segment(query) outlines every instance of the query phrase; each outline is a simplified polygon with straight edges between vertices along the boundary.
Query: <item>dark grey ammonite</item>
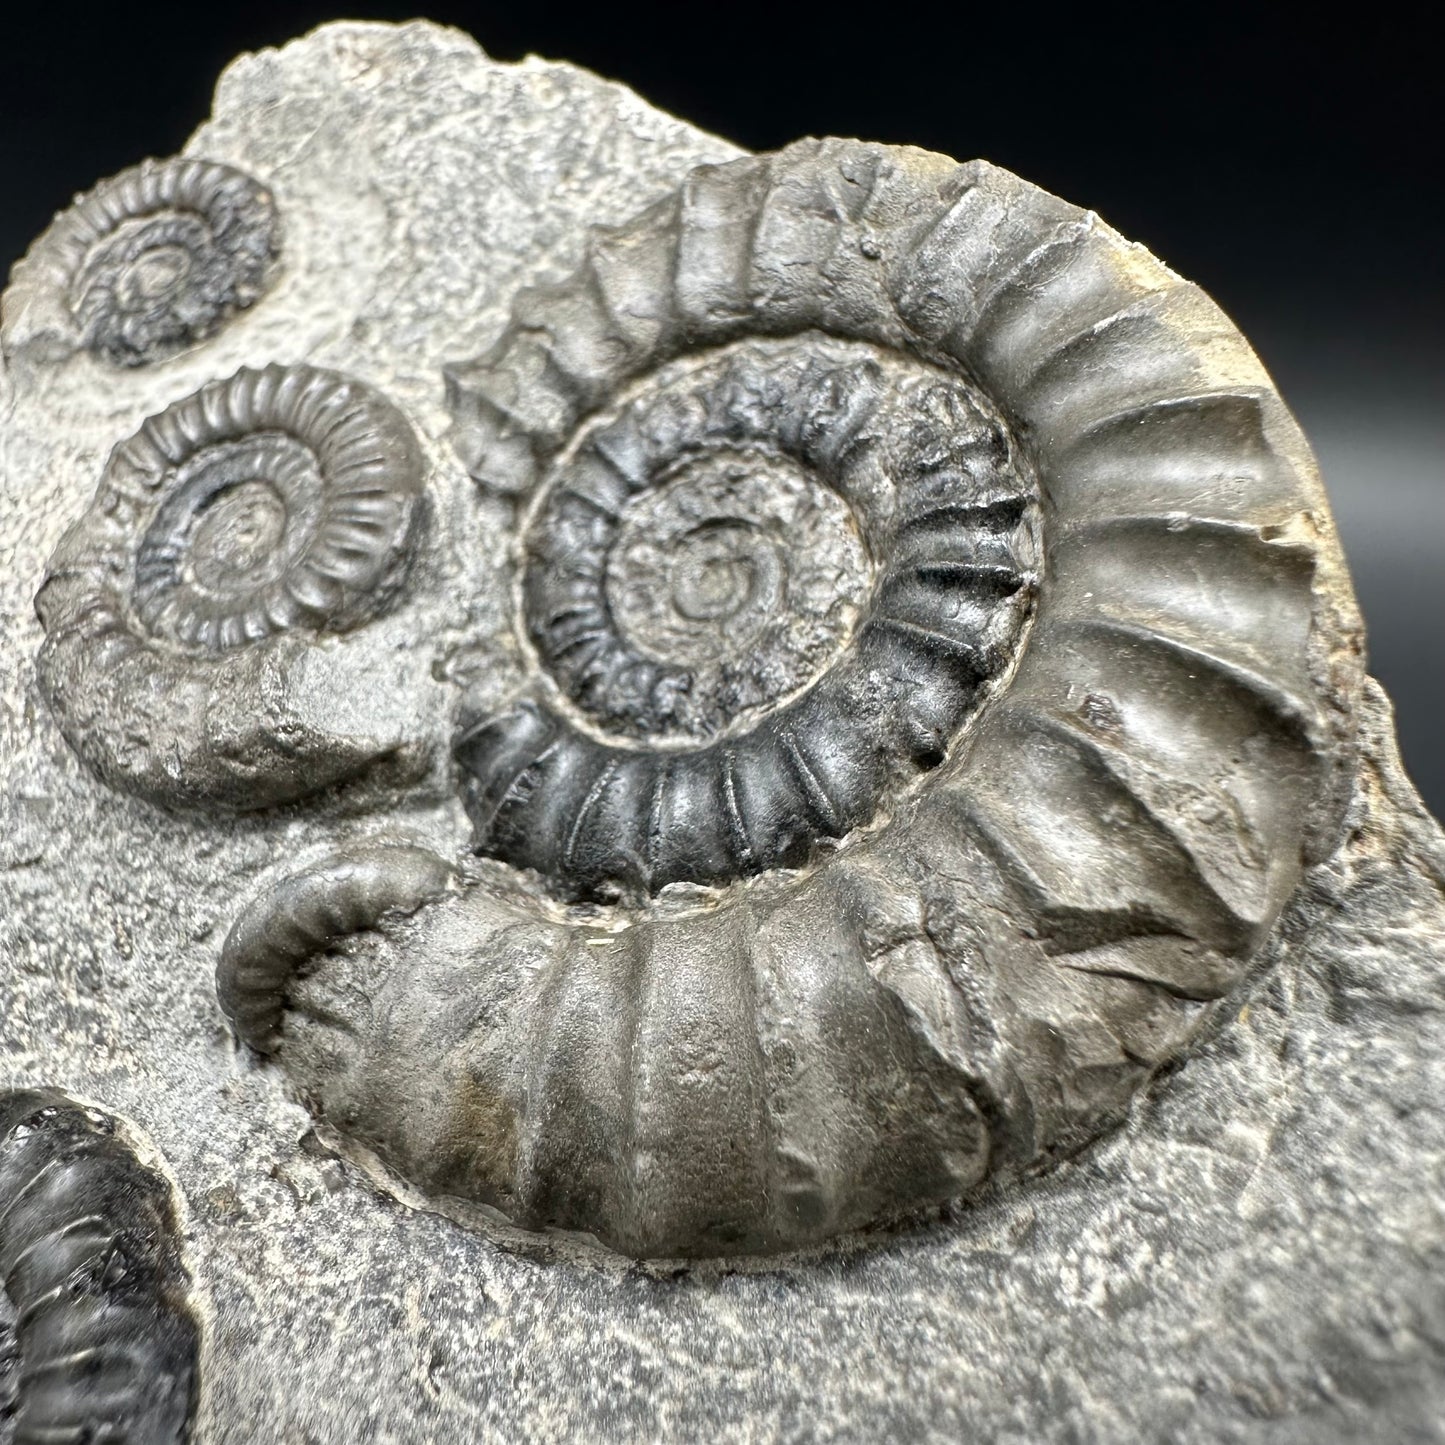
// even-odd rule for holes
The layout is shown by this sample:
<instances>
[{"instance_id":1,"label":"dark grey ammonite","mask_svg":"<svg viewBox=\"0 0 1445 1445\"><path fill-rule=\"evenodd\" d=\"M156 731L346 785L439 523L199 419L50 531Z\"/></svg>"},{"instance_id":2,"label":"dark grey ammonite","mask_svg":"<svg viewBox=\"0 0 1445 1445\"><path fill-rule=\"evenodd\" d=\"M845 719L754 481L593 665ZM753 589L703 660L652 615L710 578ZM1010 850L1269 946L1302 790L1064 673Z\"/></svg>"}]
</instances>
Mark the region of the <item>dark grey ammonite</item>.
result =
<instances>
[{"instance_id":1,"label":"dark grey ammonite","mask_svg":"<svg viewBox=\"0 0 1445 1445\"><path fill-rule=\"evenodd\" d=\"M140 1160L128 1129L111 1116L49 1090L0 1091L0 1281L13 1313L13 1350L8 1361L0 1328L0 1438L27 1445L66 1441L107 1441L175 1445L189 1439L198 1395L199 1326L190 1301L190 1281L179 1250L180 1231L169 1182Z\"/></svg>"},{"instance_id":2,"label":"dark grey ammonite","mask_svg":"<svg viewBox=\"0 0 1445 1445\"><path fill-rule=\"evenodd\" d=\"M221 998L241 1037L276 1058L315 1113L415 1187L536 1229L571 1230L638 1257L783 1251L951 1199L1058 1158L1121 1118L1137 1091L1234 1007L1305 867L1335 846L1349 770L1360 666L1358 621L1309 448L1245 341L1207 297L1097 219L993 167L888 146L815 140L692 173L681 189L623 227L592 232L572 278L519 296L511 325L488 355L449 374L455 446L482 487L518 499L515 641L527 679L507 706L467 720L456 749L484 863L459 872L405 840L374 839L314 860L261 892L231 930L220 964Z\"/></svg>"},{"instance_id":3,"label":"dark grey ammonite","mask_svg":"<svg viewBox=\"0 0 1445 1445\"><path fill-rule=\"evenodd\" d=\"M809 334L795 340L737 342L655 375L624 403L589 421L565 453L524 530L523 611L529 638L554 689L471 725L458 742L479 849L544 874L568 897L645 893L679 881L710 885L805 861L820 838L840 838L873 818L890 789L942 760L956 731L1013 658L1036 582L1038 509L1031 472L997 413L963 379L870 345Z\"/></svg>"},{"instance_id":4,"label":"dark grey ammonite","mask_svg":"<svg viewBox=\"0 0 1445 1445\"><path fill-rule=\"evenodd\" d=\"M5 301L4 336L9 350L19 332L47 338L52 347L82 347L116 366L133 367L157 361L212 335L228 316L253 304L274 280L281 246L281 224L271 192L249 176L229 166L188 156L141 163L99 184L59 215L17 266Z\"/></svg>"},{"instance_id":5,"label":"dark grey ammonite","mask_svg":"<svg viewBox=\"0 0 1445 1445\"><path fill-rule=\"evenodd\" d=\"M35 603L47 634L37 663L41 685L67 739L105 780L158 801L251 809L310 792L364 765L354 749L283 714L278 680L300 647L359 627L392 605L404 584L423 516L424 461L410 426L395 406L356 379L314 368L271 366L210 384L152 418L111 453L91 507L59 544Z\"/></svg>"}]
</instances>

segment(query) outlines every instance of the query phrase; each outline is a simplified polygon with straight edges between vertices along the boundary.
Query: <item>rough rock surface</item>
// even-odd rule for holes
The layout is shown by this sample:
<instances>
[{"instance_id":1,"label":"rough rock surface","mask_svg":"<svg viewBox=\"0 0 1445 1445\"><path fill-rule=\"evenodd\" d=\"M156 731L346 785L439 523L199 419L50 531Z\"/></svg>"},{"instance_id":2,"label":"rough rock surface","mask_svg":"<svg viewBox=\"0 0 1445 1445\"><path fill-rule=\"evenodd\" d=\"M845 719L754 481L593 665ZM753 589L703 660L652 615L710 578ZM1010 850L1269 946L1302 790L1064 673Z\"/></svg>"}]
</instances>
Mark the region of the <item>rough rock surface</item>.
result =
<instances>
[{"instance_id":1,"label":"rough rock surface","mask_svg":"<svg viewBox=\"0 0 1445 1445\"><path fill-rule=\"evenodd\" d=\"M1445 1052L1445 841L1398 770L1386 703L1373 696L1351 832L1337 855L1310 875L1276 936L1277 967L1234 1024L1140 1103L1126 1128L1059 1171L930 1228L788 1264L664 1274L565 1255L543 1260L398 1203L320 1145L274 1069L235 1049L218 1013L211 979L220 938L261 875L368 827L359 796L204 828L98 784L64 743L34 685L34 594L59 534L86 504L110 446L167 403L240 366L307 359L384 385L424 430L437 506L478 544L453 549L448 584L397 614L358 660L339 646L299 688L329 720L363 689L424 713L437 694L400 642L418 625L465 635L468 607L501 604L477 579L504 540L499 517L464 523L472 485L446 446L440 363L481 352L501 328L516 287L565 275L587 224L622 220L731 147L655 112L626 92L564 65L494 66L465 37L429 26L342 25L232 66L190 151L267 176L299 242L279 283L307 302L255 308L194 354L117 377L86 357L50 371L18 355L0 398L0 1087L56 1084L135 1119L166 1155L188 1206L187 1252L207 1309L199 1440L291 1442L602 1438L1368 1441L1445 1439ZM443 844L465 830L459 804L439 786L388 806L417 835ZM0 1296L0 1441L8 1318ZM489 659L457 651L455 670L485 674Z\"/></svg>"}]
</instances>

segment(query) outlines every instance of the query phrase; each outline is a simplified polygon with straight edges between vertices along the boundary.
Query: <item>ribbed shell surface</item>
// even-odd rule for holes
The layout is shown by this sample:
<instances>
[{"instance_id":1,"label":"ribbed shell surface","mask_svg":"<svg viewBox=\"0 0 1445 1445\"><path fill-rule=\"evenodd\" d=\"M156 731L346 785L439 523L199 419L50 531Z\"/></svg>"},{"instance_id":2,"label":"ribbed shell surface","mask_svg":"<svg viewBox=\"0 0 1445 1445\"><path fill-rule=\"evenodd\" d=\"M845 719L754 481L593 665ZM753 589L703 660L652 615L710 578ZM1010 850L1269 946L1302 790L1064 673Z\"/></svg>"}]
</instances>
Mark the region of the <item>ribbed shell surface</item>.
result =
<instances>
[{"instance_id":1,"label":"ribbed shell surface","mask_svg":"<svg viewBox=\"0 0 1445 1445\"><path fill-rule=\"evenodd\" d=\"M15 1311L17 1352L13 1393L13 1437L0 1413L0 1434L19 1445L104 1441L120 1445L179 1445L190 1438L198 1389L199 1328L189 1300L190 1282L179 1252L179 1227L168 1181L141 1163L117 1121L54 1090L0 1092L0 1281ZM0 1373L0 1406L7 1382Z\"/></svg>"},{"instance_id":2,"label":"ribbed shell surface","mask_svg":"<svg viewBox=\"0 0 1445 1445\"><path fill-rule=\"evenodd\" d=\"M223 998L242 974L271 992L253 1040L274 1052L316 1110L423 1191L495 1207L524 1228L577 1230L634 1256L783 1251L968 1193L984 1181L1054 1159L1122 1117L1134 1093L1230 1008L1308 862L1332 848L1349 775L1360 653L1357 619L1316 471L1305 441L1246 342L1211 300L1095 218L987 164L850 141L807 141L775 154L705 168L627 227L593 233L572 279L518 297L512 327L487 356L449 371L455 446L482 487L526 499L540 493L579 427L648 373L747 339L852 341L892 351L973 386L994 407L1037 480L1041 547L1027 626L980 704L945 727L940 748L846 828L815 828L813 848L763 872L727 866L683 890L578 913L540 900L576 896L546 800L566 706L544 687L483 789L512 819L492 862L425 898L403 889L392 908L336 906L362 920L350 939L266 953L299 903L296 891L262 894L233 932L222 960ZM926 713L950 639L910 638L918 706ZM726 796L700 794L667 828L707 827ZM357 871L343 856L320 867L355 888Z\"/></svg>"},{"instance_id":3,"label":"ribbed shell surface","mask_svg":"<svg viewBox=\"0 0 1445 1445\"><path fill-rule=\"evenodd\" d=\"M274 198L264 185L232 167L190 156L144 161L102 182L59 215L17 266L6 294L0 336L8 355L22 336L60 355L81 347L115 367L150 365L209 338L235 313L253 305L274 281L282 246L282 229Z\"/></svg>"},{"instance_id":4,"label":"ribbed shell surface","mask_svg":"<svg viewBox=\"0 0 1445 1445\"><path fill-rule=\"evenodd\" d=\"M67 741L106 782L165 805L250 810L301 797L357 772L374 759L360 740L334 736L287 713L283 677L302 651L322 636L355 630L395 603L402 590L423 520L424 462L409 423L387 400L356 379L312 367L270 365L211 383L154 416L111 452L90 507L57 546L35 604L47 634L36 664L40 683ZM210 532L216 510L250 505L254 545L237 547L248 517L232 514ZM206 552L219 578L207 586L196 578Z\"/></svg>"}]
</instances>

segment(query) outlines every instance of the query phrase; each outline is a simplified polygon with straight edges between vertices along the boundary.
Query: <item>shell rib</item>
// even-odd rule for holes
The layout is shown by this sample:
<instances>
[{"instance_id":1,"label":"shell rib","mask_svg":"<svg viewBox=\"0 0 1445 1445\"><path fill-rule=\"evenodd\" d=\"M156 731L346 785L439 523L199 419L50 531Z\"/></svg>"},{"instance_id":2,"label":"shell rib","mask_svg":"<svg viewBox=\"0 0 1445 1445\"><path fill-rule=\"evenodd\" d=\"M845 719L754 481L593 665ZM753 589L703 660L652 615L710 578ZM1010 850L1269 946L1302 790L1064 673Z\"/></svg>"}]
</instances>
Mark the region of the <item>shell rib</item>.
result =
<instances>
[{"instance_id":1,"label":"shell rib","mask_svg":"<svg viewBox=\"0 0 1445 1445\"><path fill-rule=\"evenodd\" d=\"M452 868L433 853L410 844L378 845L329 858L308 871L289 878L239 917L226 938L217 975L218 997L239 1038L260 1052L275 1048L289 984L317 958L355 934L376 928L385 918L409 914L441 897L455 878Z\"/></svg>"},{"instance_id":2,"label":"shell rib","mask_svg":"<svg viewBox=\"0 0 1445 1445\"><path fill-rule=\"evenodd\" d=\"M1050 581L1041 591L1035 628L1009 693L1035 717L1075 712L1083 700L1063 665L1082 626L1113 624L1119 688L1136 660L1188 648L1194 671L1177 670L1165 715L1119 715L1118 739L1158 753L1170 732L1227 687L1251 690L1275 727L1293 728L1301 771L1267 749L1252 767L1206 751L1179 760L1177 783L1202 790L1198 823L1182 847L1238 849L1241 833L1281 877L1259 887L1276 909L1301 853L1277 832L1336 782L1311 773L1331 710L1318 699L1324 640L1307 634L1317 611L1316 545L1294 543L1320 508L1302 441L1245 341L1204 295L1088 215L982 162L958 168L925 154L833 141L800 143L778 154L700 168L679 194L616 233L600 233L574 279L519 300L514 326L485 358L448 372L457 448L482 485L508 493L535 489L582 417L645 370L742 335L798 336L814 330L954 362L1012 417L1040 469ZM984 721L976 747L993 763L976 810L979 832L1008 846L1009 752L1023 733ZM484 827L482 847L547 874L559 846L529 778L519 840L498 851ZM523 732L559 761L554 731L521 717L491 725L508 767ZM1074 582L1090 526L1109 576L1098 588ZM1070 788L1085 809L1109 793L1098 768L1076 772ZM919 662L948 643L904 628ZM652 286L644 330L631 325L632 297ZM1349 599L1334 553L1321 590ZM1061 766L1075 749L1056 735L1046 747ZM476 729L462 743L469 764L478 768ZM1105 661L1101 697L1116 685Z\"/></svg>"},{"instance_id":3,"label":"shell rib","mask_svg":"<svg viewBox=\"0 0 1445 1445\"><path fill-rule=\"evenodd\" d=\"M19 337L44 338L52 350L82 347L116 366L135 367L158 361L213 334L229 316L254 304L274 280L282 239L279 219L271 192L233 167L188 157L143 162L99 184L56 218L17 266L4 302L4 337L7 354L15 349Z\"/></svg>"},{"instance_id":4,"label":"shell rib","mask_svg":"<svg viewBox=\"0 0 1445 1445\"><path fill-rule=\"evenodd\" d=\"M301 719L289 697L288 669L319 634L353 631L391 606L403 588L422 524L424 465L410 426L395 408L357 380L313 368L272 366L210 384L151 419L112 452L89 510L59 543L35 603L47 635L38 660L40 684L68 741L105 781L164 804L256 808L301 796L361 770L385 748L364 738L334 737Z\"/></svg>"},{"instance_id":5,"label":"shell rib","mask_svg":"<svg viewBox=\"0 0 1445 1445\"><path fill-rule=\"evenodd\" d=\"M53 1090L0 1092L0 1280L16 1312L17 1371L14 1383L15 1445L57 1441L101 1440L165 1445L189 1440L197 1396L199 1329L188 1300L189 1282L178 1248L179 1230L168 1182L141 1164L116 1121Z\"/></svg>"},{"instance_id":6,"label":"shell rib","mask_svg":"<svg viewBox=\"0 0 1445 1445\"><path fill-rule=\"evenodd\" d=\"M853 141L815 142L703 169L629 226L593 233L572 279L518 297L512 325L491 353L448 372L455 445L478 482L524 508L520 595L519 648L537 676L508 710L474 720L458 744L480 847L520 871L505 891L496 866L398 929L384 920L284 1006L307 1015L276 1056L310 1104L420 1189L489 1205L525 1228L577 1230L633 1256L785 1251L953 1198L1072 1150L1122 1118L1136 1092L1234 1006L1307 863L1335 845L1350 769L1361 662L1358 620L1309 449L1246 343L1206 297L1096 219L993 167ZM799 464L851 508L873 569L852 639L800 682L718 717L685 709L662 667L627 688L629 597L605 580L637 505L728 470L756 441L764 469ZM790 442L807 362L848 352L931 372L977 402L952 412L940 436L960 440L979 416L997 418L1024 489L941 462L917 494L884 426L872 469L845 475ZM907 724L887 744L909 763L849 792L827 770L865 711L835 686L882 622ZM972 592L994 607L1027 593L1025 623L999 633L1005 655L965 707L948 680ZM781 790L752 794L746 751L794 707L818 706ZM754 386L743 410L765 420L754 435L713 380L739 357L783 384ZM734 596L740 570L772 587L751 541L697 595ZM675 402L661 466L624 423ZM616 908L566 914L527 896L527 888L568 898L621 898ZM843 395L819 438L859 436ZM671 880L709 886L646 898ZM1013 549L977 554L996 533Z\"/></svg>"}]
</instances>

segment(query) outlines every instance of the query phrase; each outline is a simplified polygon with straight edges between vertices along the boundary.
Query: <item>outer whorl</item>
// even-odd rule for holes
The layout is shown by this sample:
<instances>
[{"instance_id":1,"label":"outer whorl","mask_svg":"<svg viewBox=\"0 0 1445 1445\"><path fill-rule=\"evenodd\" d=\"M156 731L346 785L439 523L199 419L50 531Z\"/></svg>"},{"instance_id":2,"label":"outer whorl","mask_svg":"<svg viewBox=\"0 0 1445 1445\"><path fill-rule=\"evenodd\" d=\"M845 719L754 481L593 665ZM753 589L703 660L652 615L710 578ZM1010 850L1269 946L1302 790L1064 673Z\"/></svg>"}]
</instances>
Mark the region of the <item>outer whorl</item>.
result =
<instances>
[{"instance_id":1,"label":"outer whorl","mask_svg":"<svg viewBox=\"0 0 1445 1445\"><path fill-rule=\"evenodd\" d=\"M274 1050L290 983L318 959L353 936L376 928L390 916L404 916L441 897L453 879L453 871L444 861L421 847L405 844L376 844L329 859L287 880L239 918L228 933L217 975L218 998L241 1039L259 1052Z\"/></svg>"},{"instance_id":2,"label":"outer whorl","mask_svg":"<svg viewBox=\"0 0 1445 1445\"><path fill-rule=\"evenodd\" d=\"M169 1183L138 1160L124 1125L53 1090L0 1092L0 1281L15 1313L14 1382L5 1380L6 1364L0 1352L0 1434L4 1434L7 1385L17 1445L65 1441L113 1441L120 1445L177 1445L190 1438L198 1387L199 1328L189 1302L190 1282L180 1256L178 1226Z\"/></svg>"},{"instance_id":3,"label":"outer whorl","mask_svg":"<svg viewBox=\"0 0 1445 1445\"><path fill-rule=\"evenodd\" d=\"M989 165L857 142L815 141L694 172L681 189L624 227L592 233L571 279L518 297L512 324L491 352L448 373L456 448L481 487L519 502L516 645L529 677L507 705L468 719L456 746L478 850L499 861L402 919L383 913L289 988L277 1057L311 1104L421 1188L497 1208L525 1228L576 1230L643 1257L785 1250L950 1199L1072 1149L1122 1117L1135 1093L1233 1006L1307 864L1334 846L1349 775L1360 668L1358 622L1309 448L1247 344L1209 299L1096 219ZM297 888L283 883L246 913L247 938L283 927Z\"/></svg>"}]
</instances>

